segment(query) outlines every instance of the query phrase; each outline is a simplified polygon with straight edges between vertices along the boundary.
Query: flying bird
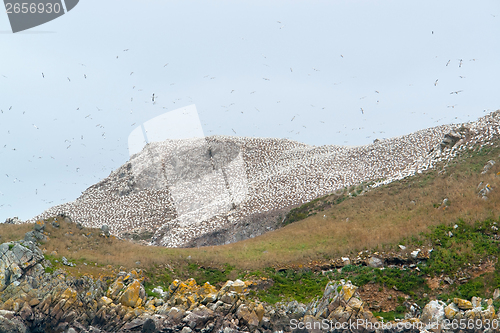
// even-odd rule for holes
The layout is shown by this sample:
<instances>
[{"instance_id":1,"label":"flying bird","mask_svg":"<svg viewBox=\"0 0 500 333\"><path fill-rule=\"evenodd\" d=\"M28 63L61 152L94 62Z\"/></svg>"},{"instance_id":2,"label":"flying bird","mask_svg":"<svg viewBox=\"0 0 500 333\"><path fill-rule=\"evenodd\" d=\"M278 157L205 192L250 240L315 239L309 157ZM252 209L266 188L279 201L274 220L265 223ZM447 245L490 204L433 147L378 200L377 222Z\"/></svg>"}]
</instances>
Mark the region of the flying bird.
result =
<instances>
[{"instance_id":1,"label":"flying bird","mask_svg":"<svg viewBox=\"0 0 500 333\"><path fill-rule=\"evenodd\" d=\"M460 90L458 91L452 92L449 94L457 94L463 91L464 90Z\"/></svg>"},{"instance_id":2,"label":"flying bird","mask_svg":"<svg viewBox=\"0 0 500 333\"><path fill-rule=\"evenodd\" d=\"M291 120L292 122L295 118L295 115Z\"/></svg>"},{"instance_id":3,"label":"flying bird","mask_svg":"<svg viewBox=\"0 0 500 333\"><path fill-rule=\"evenodd\" d=\"M437 86L438 80L437 78L434 83L434 86Z\"/></svg>"},{"instance_id":4,"label":"flying bird","mask_svg":"<svg viewBox=\"0 0 500 333\"><path fill-rule=\"evenodd\" d=\"M360 108L360 109L362 113L363 115L364 113L364 112L363 108Z\"/></svg>"},{"instance_id":5,"label":"flying bird","mask_svg":"<svg viewBox=\"0 0 500 333\"><path fill-rule=\"evenodd\" d=\"M447 64L445 65L448 66L451 60L448 60Z\"/></svg>"},{"instance_id":6,"label":"flying bird","mask_svg":"<svg viewBox=\"0 0 500 333\"><path fill-rule=\"evenodd\" d=\"M153 92L152 97L152 101L155 102L155 95Z\"/></svg>"},{"instance_id":7,"label":"flying bird","mask_svg":"<svg viewBox=\"0 0 500 333\"><path fill-rule=\"evenodd\" d=\"M43 72L41 73L43 78L44 78L44 73Z\"/></svg>"},{"instance_id":8,"label":"flying bird","mask_svg":"<svg viewBox=\"0 0 500 333\"><path fill-rule=\"evenodd\" d=\"M68 76L67 78L70 83L71 81L69 77Z\"/></svg>"},{"instance_id":9,"label":"flying bird","mask_svg":"<svg viewBox=\"0 0 500 333\"><path fill-rule=\"evenodd\" d=\"M459 60L459 69L462 65L462 61L464 60L460 59Z\"/></svg>"}]
</instances>

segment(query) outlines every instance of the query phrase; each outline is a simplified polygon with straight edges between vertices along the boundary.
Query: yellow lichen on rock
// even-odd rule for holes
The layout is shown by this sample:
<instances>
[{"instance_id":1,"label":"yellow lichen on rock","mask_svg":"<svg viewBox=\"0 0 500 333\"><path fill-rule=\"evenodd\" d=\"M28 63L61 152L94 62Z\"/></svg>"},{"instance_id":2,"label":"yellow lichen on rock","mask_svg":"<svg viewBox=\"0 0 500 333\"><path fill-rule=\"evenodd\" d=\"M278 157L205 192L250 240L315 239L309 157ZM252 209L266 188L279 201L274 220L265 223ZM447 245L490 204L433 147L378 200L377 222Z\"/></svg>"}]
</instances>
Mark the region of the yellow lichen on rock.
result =
<instances>
[{"instance_id":1,"label":"yellow lichen on rock","mask_svg":"<svg viewBox=\"0 0 500 333\"><path fill-rule=\"evenodd\" d=\"M229 289L231 291L233 291L239 294L243 293L246 289L246 284L242 281L238 279L237 280L233 282Z\"/></svg>"},{"instance_id":2,"label":"yellow lichen on rock","mask_svg":"<svg viewBox=\"0 0 500 333\"><path fill-rule=\"evenodd\" d=\"M471 302L470 301L458 298L454 298L453 301L458 307L460 309L465 310L472 309L473 307Z\"/></svg>"},{"instance_id":3,"label":"yellow lichen on rock","mask_svg":"<svg viewBox=\"0 0 500 333\"><path fill-rule=\"evenodd\" d=\"M72 299L76 300L77 295L77 291L73 289L68 287L61 295L61 298L64 299Z\"/></svg>"},{"instance_id":4,"label":"yellow lichen on rock","mask_svg":"<svg viewBox=\"0 0 500 333\"><path fill-rule=\"evenodd\" d=\"M134 280L125 290L121 297L120 296L119 302L123 305L131 307L134 307L138 301L139 297L140 288L141 284L138 280Z\"/></svg>"},{"instance_id":5,"label":"yellow lichen on rock","mask_svg":"<svg viewBox=\"0 0 500 333\"><path fill-rule=\"evenodd\" d=\"M459 311L459 310L456 304L455 303L451 303L444 308L445 316L446 318L450 320L454 318L455 316Z\"/></svg>"},{"instance_id":6,"label":"yellow lichen on rock","mask_svg":"<svg viewBox=\"0 0 500 333\"><path fill-rule=\"evenodd\" d=\"M107 297L113 298L117 297L120 291L124 288L123 277L120 276L108 289L107 293Z\"/></svg>"},{"instance_id":7,"label":"yellow lichen on rock","mask_svg":"<svg viewBox=\"0 0 500 333\"><path fill-rule=\"evenodd\" d=\"M353 296L356 291L358 287L355 286L350 284L346 284L342 286L343 293L343 297L345 301L348 301Z\"/></svg>"},{"instance_id":8,"label":"yellow lichen on rock","mask_svg":"<svg viewBox=\"0 0 500 333\"><path fill-rule=\"evenodd\" d=\"M102 304L102 305L106 305L107 306L111 304L112 303L112 299L109 298L105 296L102 296L100 300Z\"/></svg>"},{"instance_id":9,"label":"yellow lichen on rock","mask_svg":"<svg viewBox=\"0 0 500 333\"><path fill-rule=\"evenodd\" d=\"M265 312L264 306L263 306L260 302L255 309L256 310L254 310L258 318L259 322L261 322Z\"/></svg>"}]
</instances>

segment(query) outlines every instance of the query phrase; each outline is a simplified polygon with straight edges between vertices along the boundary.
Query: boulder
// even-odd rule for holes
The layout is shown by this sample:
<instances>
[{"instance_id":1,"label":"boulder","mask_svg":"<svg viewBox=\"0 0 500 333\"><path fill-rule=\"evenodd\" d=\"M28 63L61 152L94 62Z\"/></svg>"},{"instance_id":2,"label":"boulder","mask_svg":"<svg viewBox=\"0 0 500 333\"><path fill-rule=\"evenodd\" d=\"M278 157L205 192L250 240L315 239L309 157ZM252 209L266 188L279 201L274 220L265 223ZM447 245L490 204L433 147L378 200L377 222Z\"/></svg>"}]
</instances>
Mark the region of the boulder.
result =
<instances>
[{"instance_id":1,"label":"boulder","mask_svg":"<svg viewBox=\"0 0 500 333\"><path fill-rule=\"evenodd\" d=\"M367 265L374 268L380 268L384 267L384 261L378 257L372 256L367 261Z\"/></svg>"},{"instance_id":2,"label":"boulder","mask_svg":"<svg viewBox=\"0 0 500 333\"><path fill-rule=\"evenodd\" d=\"M141 286L140 282L138 280L134 280L125 290L121 296L119 300L119 302L123 305L131 307L135 307L139 299L140 288Z\"/></svg>"},{"instance_id":3,"label":"boulder","mask_svg":"<svg viewBox=\"0 0 500 333\"><path fill-rule=\"evenodd\" d=\"M238 307L236 314L237 318L240 320L252 330L258 327L259 323L259 321L258 317L255 312L250 310L247 305L243 304Z\"/></svg>"},{"instance_id":4,"label":"boulder","mask_svg":"<svg viewBox=\"0 0 500 333\"><path fill-rule=\"evenodd\" d=\"M10 319L5 316L1 315L0 316L0 333L26 333L27 329L25 325L19 319L10 317Z\"/></svg>"},{"instance_id":5,"label":"boulder","mask_svg":"<svg viewBox=\"0 0 500 333\"><path fill-rule=\"evenodd\" d=\"M183 321L188 323L192 323L192 328L195 329L193 328L199 329L205 327L205 324L210 320L214 318L214 312L211 310L202 305L200 307L196 308L183 319Z\"/></svg>"},{"instance_id":6,"label":"boulder","mask_svg":"<svg viewBox=\"0 0 500 333\"><path fill-rule=\"evenodd\" d=\"M152 333L156 332L156 325L155 321L151 318L147 318L143 324L142 328L141 333Z\"/></svg>"},{"instance_id":7,"label":"boulder","mask_svg":"<svg viewBox=\"0 0 500 333\"><path fill-rule=\"evenodd\" d=\"M101 235L106 236L104 237L108 237L110 236L110 232L109 227L108 225L102 225L101 228Z\"/></svg>"},{"instance_id":8,"label":"boulder","mask_svg":"<svg viewBox=\"0 0 500 333\"><path fill-rule=\"evenodd\" d=\"M457 313L459 313L460 310L459 309L455 303L451 303L444 308L445 317L450 320L454 319Z\"/></svg>"},{"instance_id":9,"label":"boulder","mask_svg":"<svg viewBox=\"0 0 500 333\"><path fill-rule=\"evenodd\" d=\"M244 293L246 288L246 284L242 281L238 279L232 283L229 289L231 291L233 291L239 294Z\"/></svg>"},{"instance_id":10,"label":"boulder","mask_svg":"<svg viewBox=\"0 0 500 333\"><path fill-rule=\"evenodd\" d=\"M236 292L232 291L222 295L220 298L221 301L228 304L234 304L238 299L238 295Z\"/></svg>"},{"instance_id":11,"label":"boulder","mask_svg":"<svg viewBox=\"0 0 500 333\"><path fill-rule=\"evenodd\" d=\"M470 301L461 299L459 298L454 298L453 301L453 303L455 303L459 309L466 310L472 309L473 307L472 303Z\"/></svg>"},{"instance_id":12,"label":"boulder","mask_svg":"<svg viewBox=\"0 0 500 333\"><path fill-rule=\"evenodd\" d=\"M429 302L424 308L420 317L420 321L426 324L442 323L445 317L445 313L444 308L446 304L440 301L432 300L434 301Z\"/></svg>"},{"instance_id":13,"label":"boulder","mask_svg":"<svg viewBox=\"0 0 500 333\"><path fill-rule=\"evenodd\" d=\"M12 218L7 218L4 223L9 224L21 224L22 222L17 216Z\"/></svg>"},{"instance_id":14,"label":"boulder","mask_svg":"<svg viewBox=\"0 0 500 333\"><path fill-rule=\"evenodd\" d=\"M495 300L499 298L500 296L500 289L498 288L494 290L493 295L493 300Z\"/></svg>"},{"instance_id":15,"label":"boulder","mask_svg":"<svg viewBox=\"0 0 500 333\"><path fill-rule=\"evenodd\" d=\"M24 272L44 259L40 250L34 247L34 243L22 241L18 241L6 243L0 245L0 291L3 291L10 284L15 283L26 273Z\"/></svg>"},{"instance_id":16,"label":"boulder","mask_svg":"<svg viewBox=\"0 0 500 333\"><path fill-rule=\"evenodd\" d=\"M483 172L482 170L481 174L485 174L492 168L495 163L495 161L493 160L489 160L485 165L483 168Z\"/></svg>"},{"instance_id":17,"label":"boulder","mask_svg":"<svg viewBox=\"0 0 500 333\"><path fill-rule=\"evenodd\" d=\"M259 321L260 322L261 322L264 316L265 312L264 306L263 306L260 302L254 310L256 314Z\"/></svg>"},{"instance_id":18,"label":"boulder","mask_svg":"<svg viewBox=\"0 0 500 333\"><path fill-rule=\"evenodd\" d=\"M41 220L39 220L35 222L34 229L37 232L43 232L45 228L45 222Z\"/></svg>"}]
</instances>

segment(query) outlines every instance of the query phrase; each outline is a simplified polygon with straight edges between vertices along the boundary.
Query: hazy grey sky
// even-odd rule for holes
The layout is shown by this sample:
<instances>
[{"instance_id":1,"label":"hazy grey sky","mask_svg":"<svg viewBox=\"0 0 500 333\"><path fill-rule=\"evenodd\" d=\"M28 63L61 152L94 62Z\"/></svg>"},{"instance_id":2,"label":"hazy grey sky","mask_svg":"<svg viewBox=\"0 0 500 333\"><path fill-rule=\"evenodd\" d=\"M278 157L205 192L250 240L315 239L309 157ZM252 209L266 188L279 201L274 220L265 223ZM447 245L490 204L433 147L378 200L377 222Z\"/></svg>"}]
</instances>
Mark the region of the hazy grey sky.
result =
<instances>
[{"instance_id":1,"label":"hazy grey sky","mask_svg":"<svg viewBox=\"0 0 500 333\"><path fill-rule=\"evenodd\" d=\"M440 124L470 121L499 108L500 40L500 2L496 0L474 1L439 0L421 1L138 1L130 0L110 1L82 0L71 12L53 21L22 33L12 34L6 13L0 15L0 221L13 216L27 219L54 205L75 199L88 187L106 176L128 159L127 137L134 128L152 118L180 107L196 104L205 135L229 135L288 138L310 144L360 145L370 143L376 138L393 137ZM154 92L157 103L150 100Z\"/></svg>"}]
</instances>

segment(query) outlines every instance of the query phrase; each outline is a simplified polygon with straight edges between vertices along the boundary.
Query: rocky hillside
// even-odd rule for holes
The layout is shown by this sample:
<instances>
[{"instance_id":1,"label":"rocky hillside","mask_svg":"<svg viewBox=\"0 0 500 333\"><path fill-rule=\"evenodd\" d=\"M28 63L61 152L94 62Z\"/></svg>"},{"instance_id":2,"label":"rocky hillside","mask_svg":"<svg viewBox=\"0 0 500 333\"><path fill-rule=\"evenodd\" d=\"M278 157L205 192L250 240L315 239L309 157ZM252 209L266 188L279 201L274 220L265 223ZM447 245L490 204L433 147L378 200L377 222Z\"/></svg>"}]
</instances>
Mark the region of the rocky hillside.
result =
<instances>
[{"instance_id":1,"label":"rocky hillside","mask_svg":"<svg viewBox=\"0 0 500 333\"><path fill-rule=\"evenodd\" d=\"M375 186L392 182L433 167L436 163L453 158L457 152L478 145L487 144L493 135L498 134L500 115L495 112L473 123L441 126L359 147L324 146L315 147L288 140L251 138L221 137L152 143L105 179L89 188L75 201L54 207L27 222L63 214L87 227L98 227L108 225L112 234L121 236L132 233L145 235L152 244L173 247L222 244L254 237L279 227L285 212L292 208L341 188L369 181L377 181Z\"/></svg>"},{"instance_id":2,"label":"rocky hillside","mask_svg":"<svg viewBox=\"0 0 500 333\"><path fill-rule=\"evenodd\" d=\"M145 333L174 332L232 333L241 332L317 332L321 331L344 332L346 328L353 332L420 332L426 329L453 332L464 322L468 324L468 332L483 331L485 327L496 327L500 319L495 310L492 299L483 300L474 296L471 301L458 298L445 302L434 300L421 308L407 297L404 303L404 319L388 321L374 315L362 298L358 288L349 281L341 280L328 282L323 293L308 303L282 301L272 305L255 299L250 293L260 281L227 281L219 289L207 282L199 286L193 278L185 281L174 280L166 290L159 286L147 292L144 285L144 276L141 270L122 271L93 278L89 276L74 277L60 269L54 270L36 242L47 237L44 222L35 223L35 229L27 233L24 240L0 244L0 332L72 332L141 332ZM67 260L64 265L73 266ZM495 298L500 295L497 289Z\"/></svg>"}]
</instances>

